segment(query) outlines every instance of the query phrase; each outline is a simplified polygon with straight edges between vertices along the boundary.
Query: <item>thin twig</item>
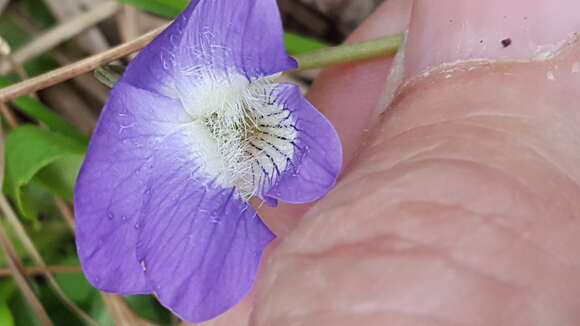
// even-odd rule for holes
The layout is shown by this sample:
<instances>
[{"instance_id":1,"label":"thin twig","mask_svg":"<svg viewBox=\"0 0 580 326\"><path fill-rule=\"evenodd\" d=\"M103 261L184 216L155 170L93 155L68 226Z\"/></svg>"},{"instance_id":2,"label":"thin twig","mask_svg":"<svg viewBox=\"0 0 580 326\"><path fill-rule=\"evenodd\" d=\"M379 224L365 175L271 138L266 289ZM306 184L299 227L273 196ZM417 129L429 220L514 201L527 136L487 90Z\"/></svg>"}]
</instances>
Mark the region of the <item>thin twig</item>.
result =
<instances>
[{"instance_id":1,"label":"thin twig","mask_svg":"<svg viewBox=\"0 0 580 326\"><path fill-rule=\"evenodd\" d=\"M10 0L0 0L0 14L3 13L3 12L9 1Z\"/></svg>"},{"instance_id":2,"label":"thin twig","mask_svg":"<svg viewBox=\"0 0 580 326\"><path fill-rule=\"evenodd\" d=\"M22 267L22 273L29 276L42 275L46 273L81 273L83 269L79 266L49 266L43 267L34 266L30 267ZM0 277L13 276L13 271L10 269L0 269Z\"/></svg>"},{"instance_id":3,"label":"thin twig","mask_svg":"<svg viewBox=\"0 0 580 326\"><path fill-rule=\"evenodd\" d=\"M75 220L72 211L66 202L59 198L59 197L55 196L54 201L58 209L65 220L70 229L74 232L75 228Z\"/></svg>"},{"instance_id":4,"label":"thin twig","mask_svg":"<svg viewBox=\"0 0 580 326\"><path fill-rule=\"evenodd\" d=\"M14 53L13 57L16 62L21 64L53 48L63 42L75 36L86 29L114 15L120 8L120 4L112 1L104 4L86 13L73 18L69 21L59 25L31 42ZM2 64L0 67L0 74L7 74L12 68L9 64Z\"/></svg>"},{"instance_id":5,"label":"thin twig","mask_svg":"<svg viewBox=\"0 0 580 326\"><path fill-rule=\"evenodd\" d=\"M5 257L11 274L14 278L18 286L43 326L52 326L53 324L44 308L39 300L36 296L26 278L24 277L20 260L14 248L7 235L3 225L0 224L0 246Z\"/></svg>"},{"instance_id":6,"label":"thin twig","mask_svg":"<svg viewBox=\"0 0 580 326\"><path fill-rule=\"evenodd\" d=\"M135 39L139 36L139 31L138 16L139 12L135 6L124 4L122 9L117 16L118 26L119 24L119 30L122 42L128 42Z\"/></svg>"},{"instance_id":7,"label":"thin twig","mask_svg":"<svg viewBox=\"0 0 580 326\"><path fill-rule=\"evenodd\" d=\"M8 124L8 126L12 129L16 128L18 125L18 121L16 117L12 111L8 106L6 103L0 102L0 113L5 120Z\"/></svg>"},{"instance_id":8,"label":"thin twig","mask_svg":"<svg viewBox=\"0 0 580 326\"><path fill-rule=\"evenodd\" d=\"M14 59L13 55L8 55L4 57L4 58L8 64L9 64L11 69L16 72L17 75L23 80L28 78L29 77L27 73L22 64L18 62Z\"/></svg>"},{"instance_id":9,"label":"thin twig","mask_svg":"<svg viewBox=\"0 0 580 326\"><path fill-rule=\"evenodd\" d=\"M113 320L115 325L128 325L151 326L155 326L150 322L141 318L132 311L128 305L121 296L118 295L101 292L101 296L104 302L107 309Z\"/></svg>"},{"instance_id":10,"label":"thin twig","mask_svg":"<svg viewBox=\"0 0 580 326\"><path fill-rule=\"evenodd\" d=\"M105 102L108 97L108 90L94 78L88 74L83 74L71 79L76 85L89 94L101 104ZM23 15L18 11L15 10L11 15L29 34L37 34L41 32L38 26L30 22L30 19ZM48 51L48 54L54 58L61 66L65 66L75 62L70 58L61 52L58 47ZM95 30L97 37L100 35L98 30ZM28 77L20 79L25 81ZM80 34L77 38L83 35L85 34ZM105 47L104 51L109 47ZM91 45L98 45L96 43ZM98 47L102 47L99 44Z\"/></svg>"},{"instance_id":11,"label":"thin twig","mask_svg":"<svg viewBox=\"0 0 580 326\"><path fill-rule=\"evenodd\" d=\"M93 70L100 65L116 60L141 49L148 44L151 40L165 29L168 25L164 25L130 42L125 43L116 47L96 55L87 58L72 64L46 73L38 76L7 87L0 90L0 102L5 102L14 98L34 92L46 88L75 77L79 75Z\"/></svg>"},{"instance_id":12,"label":"thin twig","mask_svg":"<svg viewBox=\"0 0 580 326\"><path fill-rule=\"evenodd\" d=\"M91 0L87 1L73 0L44 0L45 3L54 14L60 23L68 21L73 17L75 17L102 4L107 0ZM75 38L75 40L82 49L90 54L97 54L110 48L108 41L100 30L98 26L94 26L79 34Z\"/></svg>"},{"instance_id":13,"label":"thin twig","mask_svg":"<svg viewBox=\"0 0 580 326\"><path fill-rule=\"evenodd\" d=\"M24 247L36 265L46 268L46 264L22 225L4 195L0 195L0 209L22 243ZM93 319L70 300L62 290L50 272L47 271L43 274L46 278L49 285L52 289L63 302L68 307L81 318L91 325L98 325Z\"/></svg>"},{"instance_id":14,"label":"thin twig","mask_svg":"<svg viewBox=\"0 0 580 326\"><path fill-rule=\"evenodd\" d=\"M81 94L69 85L62 83L44 90L43 93L45 102L62 117L73 124L79 131L85 135L90 135L96 123L97 119L96 115L90 108Z\"/></svg>"},{"instance_id":15,"label":"thin twig","mask_svg":"<svg viewBox=\"0 0 580 326\"><path fill-rule=\"evenodd\" d=\"M108 97L108 92L107 88L102 85L99 81L89 74L81 74L72 79L72 82L76 84L78 87L87 93L100 103L104 103ZM65 66L73 63L74 61L66 55L57 49L52 50L48 53L57 60L60 65Z\"/></svg>"}]
</instances>

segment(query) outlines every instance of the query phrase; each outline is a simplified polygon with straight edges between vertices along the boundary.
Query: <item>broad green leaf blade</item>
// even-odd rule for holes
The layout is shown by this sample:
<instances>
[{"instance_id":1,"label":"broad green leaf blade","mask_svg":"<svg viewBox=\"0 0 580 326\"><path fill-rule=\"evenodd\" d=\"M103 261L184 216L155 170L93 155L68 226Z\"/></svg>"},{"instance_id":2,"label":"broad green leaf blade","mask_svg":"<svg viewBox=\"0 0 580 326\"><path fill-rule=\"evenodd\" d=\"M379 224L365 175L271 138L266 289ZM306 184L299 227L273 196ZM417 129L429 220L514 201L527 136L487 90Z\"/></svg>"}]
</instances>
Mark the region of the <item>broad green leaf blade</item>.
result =
<instances>
[{"instance_id":1,"label":"broad green leaf blade","mask_svg":"<svg viewBox=\"0 0 580 326\"><path fill-rule=\"evenodd\" d=\"M19 2L20 9L30 17L31 17L35 24L42 27L44 29L52 27L56 24L56 19L46 5L43 0L23 0Z\"/></svg>"},{"instance_id":2,"label":"broad green leaf blade","mask_svg":"<svg viewBox=\"0 0 580 326\"><path fill-rule=\"evenodd\" d=\"M88 145L88 138L77 129L61 118L45 105L29 96L24 96L13 100L14 105L24 113L37 120L45 123L48 128L53 131L76 140L81 144Z\"/></svg>"},{"instance_id":3,"label":"broad green leaf blade","mask_svg":"<svg viewBox=\"0 0 580 326\"><path fill-rule=\"evenodd\" d=\"M48 166L41 170L39 172L35 177L38 182L44 186L53 194L67 201L72 202L73 198L73 192L74 184L84 157L84 155L78 154L72 154L57 160Z\"/></svg>"},{"instance_id":4,"label":"broad green leaf blade","mask_svg":"<svg viewBox=\"0 0 580 326\"><path fill-rule=\"evenodd\" d=\"M188 1L186 0L117 0L120 2L132 5L139 8L152 13L169 18L175 18L180 12L186 8Z\"/></svg>"},{"instance_id":5,"label":"broad green leaf blade","mask_svg":"<svg viewBox=\"0 0 580 326\"><path fill-rule=\"evenodd\" d=\"M30 96L22 96L12 101L13 104L20 110L32 118L37 120L46 124L49 129L68 137L76 140L81 144L88 145L88 137L84 136L80 131L61 118L48 107ZM0 88L8 86L13 83L8 78L0 76Z\"/></svg>"},{"instance_id":6,"label":"broad green leaf blade","mask_svg":"<svg viewBox=\"0 0 580 326\"><path fill-rule=\"evenodd\" d=\"M22 126L12 131L6 139L6 171L4 189L7 194L13 198L19 211L29 218L33 218L32 216L28 216L24 208L21 194L22 187L26 185L43 169L59 160L84 154L85 147L74 140L57 133L39 128L34 126Z\"/></svg>"},{"instance_id":7,"label":"broad green leaf blade","mask_svg":"<svg viewBox=\"0 0 580 326\"><path fill-rule=\"evenodd\" d=\"M98 294L97 290L91 286L82 273L55 273L54 277L59 285L67 296L77 304L84 304L90 301L91 297ZM79 266L78 256L70 256L63 259L58 264L62 266Z\"/></svg>"},{"instance_id":8,"label":"broad green leaf blade","mask_svg":"<svg viewBox=\"0 0 580 326\"><path fill-rule=\"evenodd\" d=\"M0 325L7 326L14 326L14 318L8 306L9 300L12 295L17 289L15 284L12 279L8 278L4 278L6 279L0 280Z\"/></svg>"}]
</instances>

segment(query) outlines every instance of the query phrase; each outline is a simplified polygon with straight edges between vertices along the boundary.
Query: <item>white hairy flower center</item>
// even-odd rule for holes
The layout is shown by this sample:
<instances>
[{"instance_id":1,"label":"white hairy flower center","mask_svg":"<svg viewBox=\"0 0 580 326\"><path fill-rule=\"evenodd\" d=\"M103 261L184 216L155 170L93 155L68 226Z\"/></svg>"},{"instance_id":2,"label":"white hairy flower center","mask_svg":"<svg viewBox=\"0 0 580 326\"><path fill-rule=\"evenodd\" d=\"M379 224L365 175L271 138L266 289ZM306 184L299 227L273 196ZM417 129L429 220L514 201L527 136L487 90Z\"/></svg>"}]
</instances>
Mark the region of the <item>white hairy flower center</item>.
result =
<instances>
[{"instance_id":1,"label":"white hairy flower center","mask_svg":"<svg viewBox=\"0 0 580 326\"><path fill-rule=\"evenodd\" d=\"M250 82L242 76L225 75L220 78L212 74L211 78L204 78L204 82L195 93L204 95L196 97L185 97L181 99L192 118L192 136L194 140L194 152L202 171L219 185L226 188L235 187L239 196L247 199L261 192L264 186L273 182L292 164L296 135L295 121L290 112L281 104L275 102L275 85L271 82L275 76Z\"/></svg>"}]
</instances>

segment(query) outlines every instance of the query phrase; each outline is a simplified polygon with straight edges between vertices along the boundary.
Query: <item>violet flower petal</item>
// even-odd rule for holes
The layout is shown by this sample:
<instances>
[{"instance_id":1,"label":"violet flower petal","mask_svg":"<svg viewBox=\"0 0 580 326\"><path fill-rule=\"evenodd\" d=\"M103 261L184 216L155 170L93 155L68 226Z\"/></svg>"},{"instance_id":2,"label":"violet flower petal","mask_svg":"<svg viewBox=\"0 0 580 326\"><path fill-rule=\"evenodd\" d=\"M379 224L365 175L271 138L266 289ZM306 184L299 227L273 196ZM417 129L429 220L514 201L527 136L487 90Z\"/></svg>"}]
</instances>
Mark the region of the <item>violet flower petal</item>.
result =
<instances>
[{"instance_id":1,"label":"violet flower petal","mask_svg":"<svg viewBox=\"0 0 580 326\"><path fill-rule=\"evenodd\" d=\"M342 154L338 137L329 122L301 96L296 85L272 85L274 73L296 67L296 62L285 54L280 19L275 0L194 0L173 24L135 58L113 90L99 120L75 188L75 209L78 221L77 242L81 263L89 281L99 289L120 294L155 293L163 304L187 321L200 322L215 317L237 303L251 288L263 250L274 237L246 201L255 194L273 206L279 199L295 203L308 202L319 198L333 186L341 166Z\"/></svg>"},{"instance_id":2,"label":"violet flower petal","mask_svg":"<svg viewBox=\"0 0 580 326\"><path fill-rule=\"evenodd\" d=\"M290 127L296 130L296 137L293 141L294 153L285 171L279 176L271 181L270 185L265 186L265 191L262 196L266 202L272 204L276 199L291 203L304 203L314 201L324 195L334 186L342 164L342 150L339 138L335 130L328 120L307 101L301 94L298 86L291 84L277 84L272 95L274 103L282 105L284 109L290 111L289 119L282 119L277 127Z\"/></svg>"},{"instance_id":3,"label":"violet flower petal","mask_svg":"<svg viewBox=\"0 0 580 326\"><path fill-rule=\"evenodd\" d=\"M120 82L116 85L102 114L77 182L75 208L77 215L77 247L85 275L94 286L102 290L121 294L156 293L161 303L186 320L196 322L207 320L221 314L242 299L252 286L263 250L274 237L249 205L238 197L234 190L216 187L203 173L196 163L195 124L177 101Z\"/></svg>"},{"instance_id":4,"label":"violet flower petal","mask_svg":"<svg viewBox=\"0 0 580 326\"><path fill-rule=\"evenodd\" d=\"M112 91L95 130L75 187L75 212L77 220L76 235L77 249L86 277L95 287L104 291L122 294L151 293L143 272L136 258L135 247L137 240L137 231L135 227L152 171L149 167L155 155L163 155L163 151L171 151L170 148L159 149L158 145L170 132L189 119L178 101L135 88L120 81Z\"/></svg>"},{"instance_id":5,"label":"violet flower petal","mask_svg":"<svg viewBox=\"0 0 580 326\"><path fill-rule=\"evenodd\" d=\"M206 321L219 315L238 303L251 289L264 248L275 238L249 205L238 197L233 189L224 189L206 181L199 171L192 171L191 164L183 153L187 153L187 143L188 133L170 135L165 144L172 149L173 153L157 157L154 163L154 174L150 180L150 192L143 208L137 252L140 261L159 301L183 319L193 323Z\"/></svg>"},{"instance_id":6,"label":"violet flower petal","mask_svg":"<svg viewBox=\"0 0 580 326\"><path fill-rule=\"evenodd\" d=\"M200 1L192 1L172 25L138 55L129 65L122 79L136 86L176 98L180 95L195 95L196 91L195 87L204 82L208 75L218 73L243 75L249 80L253 80L297 67L295 60L286 54L283 42L281 20L275 0L230 1L222 0Z\"/></svg>"}]
</instances>

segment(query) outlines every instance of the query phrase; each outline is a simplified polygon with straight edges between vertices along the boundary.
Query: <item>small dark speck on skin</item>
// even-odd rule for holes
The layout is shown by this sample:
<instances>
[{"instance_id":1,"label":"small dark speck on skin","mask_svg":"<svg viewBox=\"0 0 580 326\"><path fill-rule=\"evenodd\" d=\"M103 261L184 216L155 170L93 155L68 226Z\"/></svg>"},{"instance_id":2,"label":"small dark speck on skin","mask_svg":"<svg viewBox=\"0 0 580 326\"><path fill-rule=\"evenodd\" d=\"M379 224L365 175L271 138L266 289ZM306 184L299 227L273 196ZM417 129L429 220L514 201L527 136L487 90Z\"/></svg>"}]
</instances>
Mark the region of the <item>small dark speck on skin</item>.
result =
<instances>
[{"instance_id":1,"label":"small dark speck on skin","mask_svg":"<svg viewBox=\"0 0 580 326\"><path fill-rule=\"evenodd\" d=\"M449 23L453 23L453 20L451 19L450 18Z\"/></svg>"},{"instance_id":2,"label":"small dark speck on skin","mask_svg":"<svg viewBox=\"0 0 580 326\"><path fill-rule=\"evenodd\" d=\"M506 39L501 40L501 45L504 47L502 48L506 48L508 47L512 44L512 40L510 38L506 38Z\"/></svg>"},{"instance_id":3,"label":"small dark speck on skin","mask_svg":"<svg viewBox=\"0 0 580 326\"><path fill-rule=\"evenodd\" d=\"M480 44L483 44L484 42L484 40L480 40Z\"/></svg>"}]
</instances>

